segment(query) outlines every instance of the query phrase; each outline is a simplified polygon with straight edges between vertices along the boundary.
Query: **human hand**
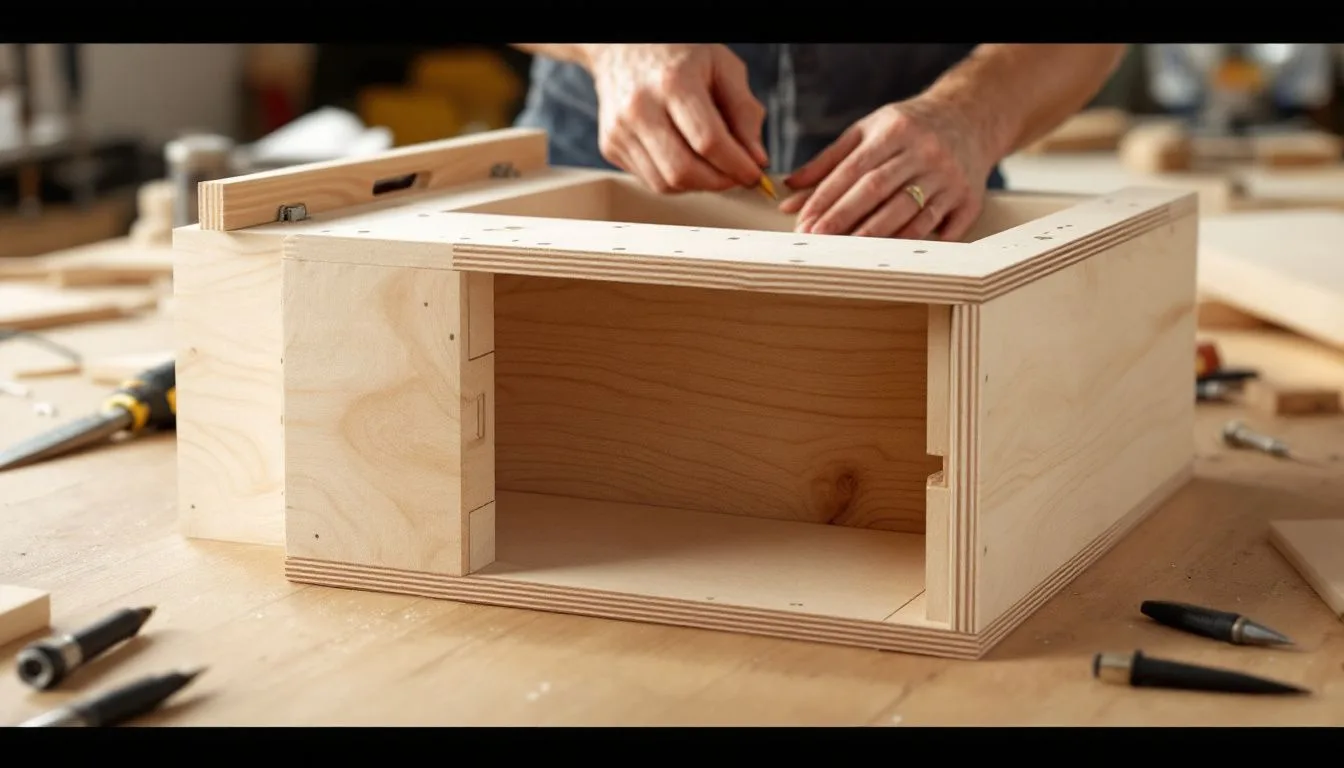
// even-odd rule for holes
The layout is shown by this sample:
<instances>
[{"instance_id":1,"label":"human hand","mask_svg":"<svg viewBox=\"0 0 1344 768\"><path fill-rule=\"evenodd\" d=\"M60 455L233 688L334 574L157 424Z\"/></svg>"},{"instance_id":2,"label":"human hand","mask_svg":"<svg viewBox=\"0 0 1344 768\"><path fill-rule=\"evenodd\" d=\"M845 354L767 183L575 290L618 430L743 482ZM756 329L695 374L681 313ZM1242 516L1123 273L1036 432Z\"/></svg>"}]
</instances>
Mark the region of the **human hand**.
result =
<instances>
[{"instance_id":1,"label":"human hand","mask_svg":"<svg viewBox=\"0 0 1344 768\"><path fill-rule=\"evenodd\" d=\"M798 214L797 231L818 234L851 234L860 236L958 240L968 232L982 210L985 185L994 162L973 122L952 105L920 97L882 107L849 128L840 138L785 181L790 188L802 190L780 203L781 211Z\"/></svg>"},{"instance_id":2,"label":"human hand","mask_svg":"<svg viewBox=\"0 0 1344 768\"><path fill-rule=\"evenodd\" d=\"M597 45L590 55L590 66L599 99L599 144L603 157L615 165L632 173L658 193L704 190L720 191L739 186L755 186L768 160L761 138L765 109L750 91L745 64L725 46L713 44L678 45L674 44Z\"/></svg>"}]
</instances>

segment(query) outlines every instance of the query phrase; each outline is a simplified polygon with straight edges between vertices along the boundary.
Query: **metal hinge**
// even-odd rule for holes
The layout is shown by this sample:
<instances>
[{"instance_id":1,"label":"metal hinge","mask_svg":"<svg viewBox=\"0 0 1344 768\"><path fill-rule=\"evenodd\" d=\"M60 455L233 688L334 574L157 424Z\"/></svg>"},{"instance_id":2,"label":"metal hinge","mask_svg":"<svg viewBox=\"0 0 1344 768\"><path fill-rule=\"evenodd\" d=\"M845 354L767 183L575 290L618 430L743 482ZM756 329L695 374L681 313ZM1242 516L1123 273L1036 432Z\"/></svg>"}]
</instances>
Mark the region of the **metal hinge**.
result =
<instances>
[{"instance_id":1,"label":"metal hinge","mask_svg":"<svg viewBox=\"0 0 1344 768\"><path fill-rule=\"evenodd\" d=\"M490 178L516 178L522 175L515 168L512 162L502 162L491 165L490 172Z\"/></svg>"},{"instance_id":2,"label":"metal hinge","mask_svg":"<svg viewBox=\"0 0 1344 768\"><path fill-rule=\"evenodd\" d=\"M300 204L283 205L278 208L277 221L282 222L293 222L302 221L308 218L308 213L305 204L299 203Z\"/></svg>"}]
</instances>

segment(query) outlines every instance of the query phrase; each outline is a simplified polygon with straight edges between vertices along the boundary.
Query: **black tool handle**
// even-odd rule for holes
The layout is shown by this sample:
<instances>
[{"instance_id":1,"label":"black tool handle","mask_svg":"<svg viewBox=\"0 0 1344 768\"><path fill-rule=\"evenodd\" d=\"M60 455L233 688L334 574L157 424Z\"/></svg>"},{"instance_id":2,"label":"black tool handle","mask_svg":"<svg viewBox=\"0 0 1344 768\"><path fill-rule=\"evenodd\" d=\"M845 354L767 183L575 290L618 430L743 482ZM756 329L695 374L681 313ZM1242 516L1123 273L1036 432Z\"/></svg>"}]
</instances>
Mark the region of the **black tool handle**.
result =
<instances>
[{"instance_id":1,"label":"black tool handle","mask_svg":"<svg viewBox=\"0 0 1344 768\"><path fill-rule=\"evenodd\" d=\"M150 677L125 685L91 701L80 703L72 706L94 727L114 726L131 720L156 708L164 701L189 683L194 676L177 673L171 673Z\"/></svg>"},{"instance_id":2,"label":"black tool handle","mask_svg":"<svg viewBox=\"0 0 1344 768\"><path fill-rule=\"evenodd\" d=\"M106 403L106 407L126 410L132 417L131 432L138 432L147 428L162 430L173 429L176 421L175 382L175 362L170 360L145 371L122 384Z\"/></svg>"},{"instance_id":3,"label":"black tool handle","mask_svg":"<svg viewBox=\"0 0 1344 768\"><path fill-rule=\"evenodd\" d=\"M111 647L134 636L145 622L148 617L147 609L122 609L72 635L80 648L84 660L95 658Z\"/></svg>"},{"instance_id":4,"label":"black tool handle","mask_svg":"<svg viewBox=\"0 0 1344 768\"><path fill-rule=\"evenodd\" d=\"M1160 601L1144 601L1141 606L1141 612L1159 623L1197 635L1226 642L1234 642L1234 626L1240 617L1236 614L1183 603Z\"/></svg>"},{"instance_id":5,"label":"black tool handle","mask_svg":"<svg viewBox=\"0 0 1344 768\"><path fill-rule=\"evenodd\" d=\"M1135 653L1130 672L1131 686L1230 693L1270 694L1306 693L1304 689L1228 670L1196 666L1173 661L1147 657L1140 653Z\"/></svg>"}]
</instances>

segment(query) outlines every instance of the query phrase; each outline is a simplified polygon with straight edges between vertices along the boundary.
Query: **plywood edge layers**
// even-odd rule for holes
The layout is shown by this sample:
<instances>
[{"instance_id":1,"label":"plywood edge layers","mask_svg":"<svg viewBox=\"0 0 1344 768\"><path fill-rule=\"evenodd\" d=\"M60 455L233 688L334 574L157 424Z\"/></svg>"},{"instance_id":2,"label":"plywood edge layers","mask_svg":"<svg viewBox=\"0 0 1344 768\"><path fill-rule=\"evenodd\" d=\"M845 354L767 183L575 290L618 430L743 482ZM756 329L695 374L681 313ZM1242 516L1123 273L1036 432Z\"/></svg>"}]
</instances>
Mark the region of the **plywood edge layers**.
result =
<instances>
[{"instance_id":1,"label":"plywood edge layers","mask_svg":"<svg viewBox=\"0 0 1344 768\"><path fill-rule=\"evenodd\" d=\"M1079 262L1116 244L1166 225L1196 206L1193 193L1135 188L1092 200L970 244L914 241L892 241L747 230L699 228L484 213L451 213L447 221L413 211L367 224L345 222L329 236L377 241L452 243L452 261L441 267L468 271L900 301L950 304L982 302Z\"/></svg>"},{"instance_id":2,"label":"plywood edge layers","mask_svg":"<svg viewBox=\"0 0 1344 768\"><path fill-rule=\"evenodd\" d=\"M547 139L544 130L513 128L394 149L371 157L350 158L260 172L199 184L199 219L202 230L235 230L277 221L281 206L302 204L310 216L411 192L445 188L493 176L516 174L547 167Z\"/></svg>"},{"instance_id":3,"label":"plywood edge layers","mask_svg":"<svg viewBox=\"0 0 1344 768\"><path fill-rule=\"evenodd\" d=\"M752 634L961 659L975 659L983 652L976 636L945 630L879 622L839 619L780 611L771 611L589 590L570 589L477 575L458 577L291 557L286 557L286 577L292 581L325 586L387 592L516 608Z\"/></svg>"}]
</instances>

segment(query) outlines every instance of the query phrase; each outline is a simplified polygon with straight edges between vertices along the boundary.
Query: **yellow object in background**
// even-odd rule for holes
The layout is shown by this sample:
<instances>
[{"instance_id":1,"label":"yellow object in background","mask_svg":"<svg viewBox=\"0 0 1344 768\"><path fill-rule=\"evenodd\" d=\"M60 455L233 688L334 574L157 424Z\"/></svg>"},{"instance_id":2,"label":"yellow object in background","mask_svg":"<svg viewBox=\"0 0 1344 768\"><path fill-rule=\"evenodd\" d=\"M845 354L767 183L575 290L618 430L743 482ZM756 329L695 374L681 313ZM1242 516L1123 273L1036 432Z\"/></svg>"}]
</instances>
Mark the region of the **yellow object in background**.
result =
<instances>
[{"instance_id":1,"label":"yellow object in background","mask_svg":"<svg viewBox=\"0 0 1344 768\"><path fill-rule=\"evenodd\" d=\"M360 118L366 125L385 127L391 131L395 146L402 146L447 138L461 134L464 123L458 110L452 102L438 93L393 86L376 86L363 89L358 97L358 110Z\"/></svg>"},{"instance_id":2,"label":"yellow object in background","mask_svg":"<svg viewBox=\"0 0 1344 768\"><path fill-rule=\"evenodd\" d=\"M468 133L507 127L512 117L511 110L523 93L524 84L499 55L490 50L450 50L421 55L411 66L410 82L405 86L378 86L365 89L360 93L358 109L361 118L367 125L386 127L393 133L395 145L399 146L441 139Z\"/></svg>"}]
</instances>

